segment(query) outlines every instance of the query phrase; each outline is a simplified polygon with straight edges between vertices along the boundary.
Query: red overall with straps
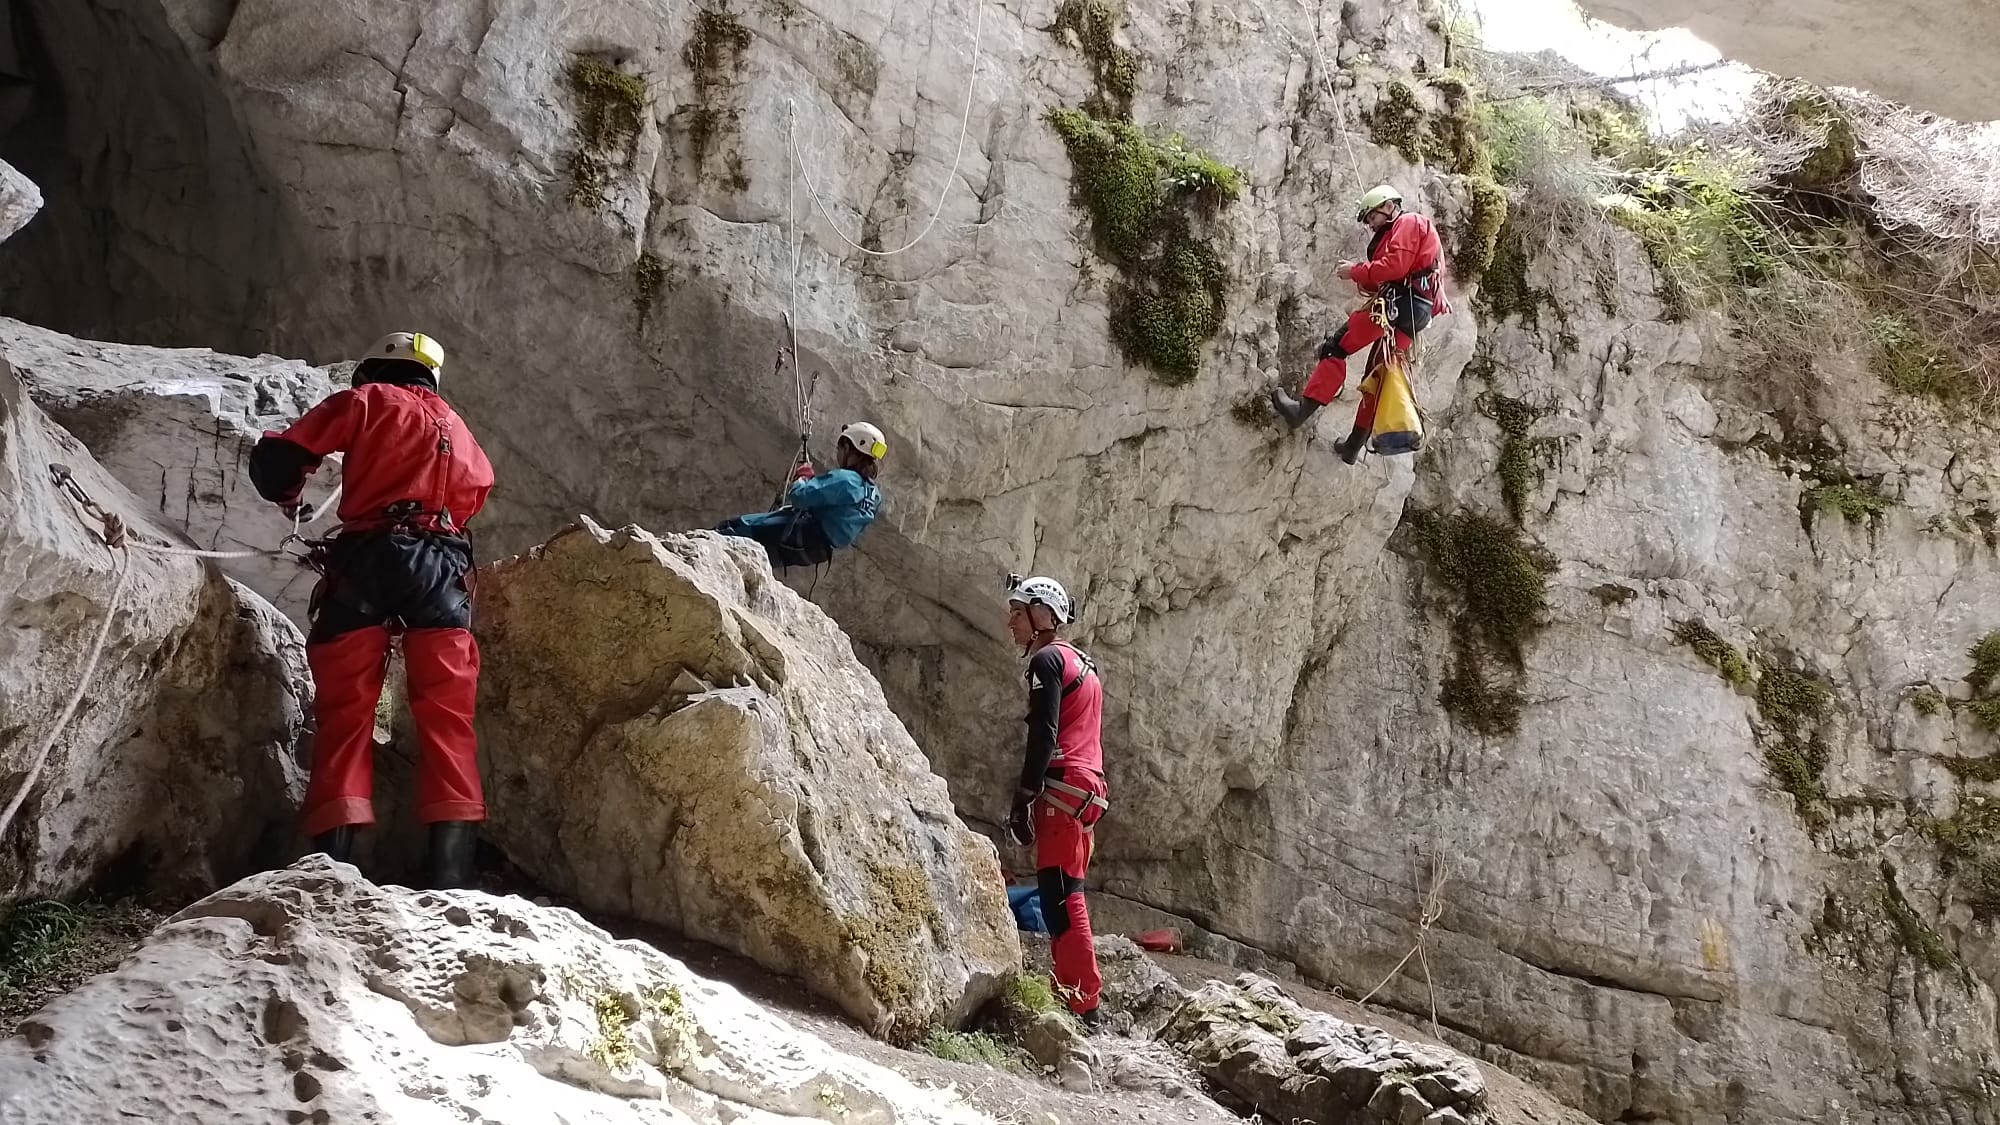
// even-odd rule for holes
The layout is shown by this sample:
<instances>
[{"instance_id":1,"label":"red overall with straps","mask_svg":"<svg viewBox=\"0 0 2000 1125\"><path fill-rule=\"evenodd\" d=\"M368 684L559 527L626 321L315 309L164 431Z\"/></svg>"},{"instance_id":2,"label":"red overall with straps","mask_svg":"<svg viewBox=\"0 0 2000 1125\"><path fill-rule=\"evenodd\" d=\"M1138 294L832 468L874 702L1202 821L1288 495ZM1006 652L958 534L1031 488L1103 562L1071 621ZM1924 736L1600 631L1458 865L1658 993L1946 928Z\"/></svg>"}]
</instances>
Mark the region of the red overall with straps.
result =
<instances>
[{"instance_id":1,"label":"red overall with straps","mask_svg":"<svg viewBox=\"0 0 2000 1125\"><path fill-rule=\"evenodd\" d=\"M1442 260L1441 242L1432 221L1427 216L1405 211L1372 239L1368 261L1354 266L1350 279L1371 298L1383 286L1412 280L1413 276L1438 269ZM1343 389L1347 373L1346 358L1360 353L1385 335L1385 329L1372 319L1372 303L1352 312L1332 351L1337 354L1322 353L1300 395L1323 406L1329 404ZM1434 303L1433 315L1447 313L1442 289L1433 273L1425 275L1428 285L1417 290ZM1371 429L1375 405L1371 396L1364 396L1356 414L1356 429ZM1395 351L1407 352L1413 342L1410 336L1400 329L1394 332Z\"/></svg>"},{"instance_id":2,"label":"red overall with straps","mask_svg":"<svg viewBox=\"0 0 2000 1125\"><path fill-rule=\"evenodd\" d=\"M372 825L372 740L376 709L384 681L393 623L402 635L412 715L420 744L417 815L420 822L484 820L485 812L472 726L480 657L470 630L472 555L462 527L479 512L495 480L489 461L460 417L429 387L373 381L331 396L282 432L267 433L252 456L252 476L268 499L294 503L307 475L330 453L344 452L340 533L326 551L325 579L316 591L306 655L314 678L316 730L308 788L302 814L304 832L311 837L344 825Z\"/></svg>"},{"instance_id":3,"label":"red overall with straps","mask_svg":"<svg viewBox=\"0 0 2000 1125\"><path fill-rule=\"evenodd\" d=\"M1045 789L1035 808L1035 842L1037 874L1044 919L1051 933L1054 975L1060 993L1071 1010L1080 1014L1099 1007L1103 981L1095 956L1090 920L1082 889L1094 848L1094 827L1103 809L1055 789ZM1060 782L1101 799L1106 795L1101 743L1102 689L1093 665L1076 648L1059 639L1048 646L1061 652L1063 693L1057 736L1057 751L1050 764L1051 777L1060 768Z\"/></svg>"}]
</instances>

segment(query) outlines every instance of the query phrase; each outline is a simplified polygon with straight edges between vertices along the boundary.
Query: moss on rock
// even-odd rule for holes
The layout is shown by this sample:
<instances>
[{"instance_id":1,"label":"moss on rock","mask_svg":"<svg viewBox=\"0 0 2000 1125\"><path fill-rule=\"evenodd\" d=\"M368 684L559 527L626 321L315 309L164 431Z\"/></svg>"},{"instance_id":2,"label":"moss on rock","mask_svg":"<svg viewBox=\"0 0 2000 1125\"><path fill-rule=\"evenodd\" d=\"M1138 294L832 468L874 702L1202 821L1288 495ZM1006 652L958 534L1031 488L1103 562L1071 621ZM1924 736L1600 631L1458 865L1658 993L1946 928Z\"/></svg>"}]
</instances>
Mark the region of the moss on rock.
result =
<instances>
[{"instance_id":1,"label":"moss on rock","mask_svg":"<svg viewBox=\"0 0 2000 1125\"><path fill-rule=\"evenodd\" d=\"M1685 619L1674 623L1672 631L1675 639L1691 648L1698 656L1718 671L1733 687L1744 688L1750 685L1752 677L1750 664L1740 651L1730 644L1699 619Z\"/></svg>"},{"instance_id":2,"label":"moss on rock","mask_svg":"<svg viewBox=\"0 0 2000 1125\"><path fill-rule=\"evenodd\" d=\"M1453 270L1462 283L1469 284L1483 280L1495 261L1508 212L1508 199L1505 189L1489 176L1478 175L1470 178L1467 184L1470 201L1468 215L1455 246Z\"/></svg>"},{"instance_id":3,"label":"moss on rock","mask_svg":"<svg viewBox=\"0 0 2000 1125\"><path fill-rule=\"evenodd\" d=\"M1407 516L1421 553L1430 570L1451 593L1454 659L1445 679L1439 702L1456 721L1488 736L1510 733L1517 728L1523 699L1513 682L1522 670L1524 647L1542 626L1546 603L1546 573L1551 565L1525 542L1516 527L1467 511L1449 515L1414 508Z\"/></svg>"},{"instance_id":4,"label":"moss on rock","mask_svg":"<svg viewBox=\"0 0 2000 1125\"><path fill-rule=\"evenodd\" d=\"M611 161L624 158L640 130L647 101L647 87L643 78L624 73L602 60L579 54L567 70L568 86L578 101L577 149L570 157L571 185L568 196L573 205L593 207L603 204Z\"/></svg>"},{"instance_id":5,"label":"moss on rock","mask_svg":"<svg viewBox=\"0 0 2000 1125\"><path fill-rule=\"evenodd\" d=\"M1551 294L1530 285L1526 277L1531 259L1521 237L1504 223L1495 236L1494 247L1482 276L1478 305L1497 321L1515 317L1530 328L1538 327L1540 310L1554 303Z\"/></svg>"},{"instance_id":6,"label":"moss on rock","mask_svg":"<svg viewBox=\"0 0 2000 1125\"><path fill-rule=\"evenodd\" d=\"M1128 360L1151 368L1162 381L1176 386L1192 381L1199 373L1203 346L1220 330L1226 313L1227 272L1210 241L1197 232L1197 222L1241 196L1241 176L1235 169L1193 149L1177 135L1158 140L1130 121L1106 120L1076 109L1058 108L1048 112L1047 120L1064 142L1074 169L1074 191L1091 217L1100 252L1118 268L1122 280L1112 294L1112 332Z\"/></svg>"},{"instance_id":7,"label":"moss on rock","mask_svg":"<svg viewBox=\"0 0 2000 1125\"><path fill-rule=\"evenodd\" d=\"M1063 0L1051 31L1073 33L1081 51L1091 64L1097 91L1084 108L1098 117L1129 118L1137 87L1138 61L1136 54L1116 44L1116 33L1123 15L1117 6L1104 0Z\"/></svg>"},{"instance_id":8,"label":"moss on rock","mask_svg":"<svg viewBox=\"0 0 2000 1125\"><path fill-rule=\"evenodd\" d=\"M1396 150L1412 165L1423 161L1426 143L1425 122L1426 113L1414 89L1402 80L1392 80L1386 87L1381 98L1369 112L1366 119L1376 143Z\"/></svg>"},{"instance_id":9,"label":"moss on rock","mask_svg":"<svg viewBox=\"0 0 2000 1125\"><path fill-rule=\"evenodd\" d=\"M1542 459L1552 444L1548 439L1531 437L1529 432L1535 422L1548 412L1521 400L1494 393L1482 397L1486 412L1494 419L1504 435L1497 467L1505 506L1516 524L1523 522L1528 502L1542 478Z\"/></svg>"}]
</instances>

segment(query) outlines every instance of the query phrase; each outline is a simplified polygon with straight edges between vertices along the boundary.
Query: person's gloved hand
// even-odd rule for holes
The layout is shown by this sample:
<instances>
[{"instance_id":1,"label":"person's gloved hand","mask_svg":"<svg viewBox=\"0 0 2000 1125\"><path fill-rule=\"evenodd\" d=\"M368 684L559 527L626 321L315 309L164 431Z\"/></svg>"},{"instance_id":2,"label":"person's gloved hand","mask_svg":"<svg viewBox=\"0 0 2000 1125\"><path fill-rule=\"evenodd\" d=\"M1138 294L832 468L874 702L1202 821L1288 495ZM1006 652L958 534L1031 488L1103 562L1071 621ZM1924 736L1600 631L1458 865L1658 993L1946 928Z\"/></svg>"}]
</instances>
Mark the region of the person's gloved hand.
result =
<instances>
[{"instance_id":1,"label":"person's gloved hand","mask_svg":"<svg viewBox=\"0 0 2000 1125\"><path fill-rule=\"evenodd\" d=\"M315 511L312 503L301 501L278 505L280 512L288 518L300 523L308 522L313 518Z\"/></svg>"},{"instance_id":2,"label":"person's gloved hand","mask_svg":"<svg viewBox=\"0 0 2000 1125\"><path fill-rule=\"evenodd\" d=\"M1024 846L1033 843L1035 837L1032 813L1032 807L1037 794L1029 791L1017 791L1007 819L1007 832L1014 843Z\"/></svg>"}]
</instances>

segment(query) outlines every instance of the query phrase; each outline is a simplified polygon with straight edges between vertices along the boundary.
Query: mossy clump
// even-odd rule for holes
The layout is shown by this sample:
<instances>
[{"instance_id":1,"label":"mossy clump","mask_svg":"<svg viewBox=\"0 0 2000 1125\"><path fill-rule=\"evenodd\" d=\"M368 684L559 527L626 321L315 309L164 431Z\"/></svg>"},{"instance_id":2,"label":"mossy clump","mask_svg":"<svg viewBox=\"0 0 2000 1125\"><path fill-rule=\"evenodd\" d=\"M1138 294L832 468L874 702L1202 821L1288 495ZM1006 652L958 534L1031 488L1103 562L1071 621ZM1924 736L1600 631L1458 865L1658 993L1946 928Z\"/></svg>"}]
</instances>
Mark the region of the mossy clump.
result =
<instances>
[{"instance_id":1,"label":"mossy clump","mask_svg":"<svg viewBox=\"0 0 2000 1125\"><path fill-rule=\"evenodd\" d=\"M844 936L862 951L866 960L864 977L873 992L888 1008L905 1010L905 1017L889 1029L887 1039L906 1044L920 1029L920 1022L908 1010L917 998L926 933L935 938L944 923L932 896L932 885L921 870L909 866L869 864L869 912L844 918Z\"/></svg>"},{"instance_id":2,"label":"mossy clump","mask_svg":"<svg viewBox=\"0 0 2000 1125\"><path fill-rule=\"evenodd\" d=\"M1873 525L1879 521L1892 503L1874 484L1866 482L1821 484L1808 490L1801 499L1801 511L1806 527L1810 529L1814 515L1818 513L1839 514L1846 522Z\"/></svg>"},{"instance_id":3,"label":"mossy clump","mask_svg":"<svg viewBox=\"0 0 2000 1125\"><path fill-rule=\"evenodd\" d=\"M752 42L750 32L726 12L704 9L697 13L694 30L682 50L682 58L693 76L696 95L693 103L686 111L686 126L691 152L697 167L702 164L715 138L735 121L735 112L726 106L727 91L742 66L742 56Z\"/></svg>"},{"instance_id":4,"label":"mossy clump","mask_svg":"<svg viewBox=\"0 0 2000 1125\"><path fill-rule=\"evenodd\" d=\"M1542 459L1553 443L1547 439L1530 437L1529 432L1535 422L1548 411L1521 400L1494 393L1483 396L1485 411L1497 424L1504 435L1497 467L1505 505L1515 524L1523 523L1528 502L1542 477Z\"/></svg>"},{"instance_id":5,"label":"mossy clump","mask_svg":"<svg viewBox=\"0 0 2000 1125\"><path fill-rule=\"evenodd\" d=\"M569 86L579 103L577 149L570 158L570 201L578 206L595 207L604 201L611 160L622 158L640 131L647 100L647 87L643 77L627 74L596 58L581 55L574 58L566 74Z\"/></svg>"},{"instance_id":6,"label":"mossy clump","mask_svg":"<svg viewBox=\"0 0 2000 1125\"><path fill-rule=\"evenodd\" d=\"M1778 666L1769 659L1760 660L1755 699L1761 720L1769 728L1764 737L1766 766L1782 788L1792 796L1799 816L1813 832L1825 828L1830 821L1830 808L1823 778L1831 753L1819 731L1832 702L1832 692L1826 685L1807 675Z\"/></svg>"},{"instance_id":7,"label":"mossy clump","mask_svg":"<svg viewBox=\"0 0 2000 1125\"><path fill-rule=\"evenodd\" d=\"M1984 693L1991 687L1996 677L2000 677L2000 630L1995 630L1985 635L1968 650L1968 657L1972 667L1965 680L1975 693Z\"/></svg>"},{"instance_id":8,"label":"mossy clump","mask_svg":"<svg viewBox=\"0 0 2000 1125\"><path fill-rule=\"evenodd\" d=\"M2000 780L2000 756L1981 757L1947 756L1936 760L1960 780L1981 783L1992 783Z\"/></svg>"},{"instance_id":9,"label":"mossy clump","mask_svg":"<svg viewBox=\"0 0 2000 1125\"><path fill-rule=\"evenodd\" d=\"M1455 248L1453 271L1462 282L1468 284L1482 280L1495 261L1508 212L1508 199L1505 189L1496 181L1485 175L1474 175L1467 184L1470 200L1469 211Z\"/></svg>"},{"instance_id":10,"label":"mossy clump","mask_svg":"<svg viewBox=\"0 0 2000 1125\"><path fill-rule=\"evenodd\" d=\"M1494 170L1492 158L1480 128L1480 115L1470 80L1461 72L1449 71L1426 79L1427 83L1439 92L1444 103L1443 110L1429 115L1425 138L1424 155L1427 161L1461 175L1489 178Z\"/></svg>"},{"instance_id":11,"label":"mossy clump","mask_svg":"<svg viewBox=\"0 0 2000 1125\"><path fill-rule=\"evenodd\" d=\"M1452 594L1453 661L1439 701L1454 719L1485 735L1511 733L1517 726L1523 700L1517 687L1497 681L1496 673L1516 677L1523 666L1523 649L1545 622L1547 561L1530 548L1516 527L1470 511L1447 516L1417 508L1408 518L1422 554L1431 571Z\"/></svg>"},{"instance_id":12,"label":"mossy clump","mask_svg":"<svg viewBox=\"0 0 2000 1125\"><path fill-rule=\"evenodd\" d=\"M1701 620L1690 618L1675 622L1672 629L1675 639L1691 648L1695 653L1723 676L1733 687L1744 688L1750 685L1752 678L1751 666L1742 653L1716 633Z\"/></svg>"},{"instance_id":13,"label":"mossy clump","mask_svg":"<svg viewBox=\"0 0 2000 1125\"><path fill-rule=\"evenodd\" d=\"M1961 792L1959 806L1950 818L1930 818L1918 822L1942 853L1945 873L1955 881L1962 896L1979 919L1986 920L2000 919L2000 800Z\"/></svg>"},{"instance_id":14,"label":"mossy clump","mask_svg":"<svg viewBox=\"0 0 2000 1125\"><path fill-rule=\"evenodd\" d=\"M1482 735L1493 737L1509 735L1518 729L1523 703L1521 691L1510 684L1495 683L1488 674L1485 664L1470 645L1457 645L1440 694L1440 705L1462 725Z\"/></svg>"},{"instance_id":15,"label":"mossy clump","mask_svg":"<svg viewBox=\"0 0 2000 1125\"><path fill-rule=\"evenodd\" d=\"M1523 647L1541 627L1547 599L1546 573L1550 566L1525 543L1518 529L1477 513L1463 512L1448 516L1417 510L1411 517L1426 557L1437 574L1461 601L1463 617L1482 641L1505 654L1518 666Z\"/></svg>"},{"instance_id":16,"label":"mossy clump","mask_svg":"<svg viewBox=\"0 0 2000 1125\"><path fill-rule=\"evenodd\" d=\"M1793 98L1779 110L1779 117L1801 131L1824 135L1819 143L1785 178L1786 185L1796 191L1831 194L1852 177L1860 168L1860 149L1858 137L1851 122L1832 100L1816 89Z\"/></svg>"},{"instance_id":17,"label":"mossy clump","mask_svg":"<svg viewBox=\"0 0 2000 1125\"><path fill-rule=\"evenodd\" d=\"M1138 60L1135 53L1116 44L1116 33L1122 18L1121 9L1105 0L1063 0L1051 31L1075 34L1081 51L1091 63L1097 91L1085 108L1099 117L1129 119L1137 84Z\"/></svg>"},{"instance_id":18,"label":"mossy clump","mask_svg":"<svg viewBox=\"0 0 2000 1125\"><path fill-rule=\"evenodd\" d=\"M1962 971L1961 963L1951 949L1908 903L1899 888L1894 868L1886 860L1882 866L1884 889L1881 904L1900 945L1922 964L1934 972L1949 973Z\"/></svg>"},{"instance_id":19,"label":"mossy clump","mask_svg":"<svg viewBox=\"0 0 2000 1125\"><path fill-rule=\"evenodd\" d=\"M667 271L663 262L649 250L640 254L634 266L634 304L643 325L665 283Z\"/></svg>"},{"instance_id":20,"label":"mossy clump","mask_svg":"<svg viewBox=\"0 0 2000 1125\"><path fill-rule=\"evenodd\" d=\"M1375 143L1397 150L1411 164L1420 163L1424 158L1426 137L1424 129L1426 112L1413 88L1399 80L1391 80L1381 98L1366 117Z\"/></svg>"},{"instance_id":21,"label":"mossy clump","mask_svg":"<svg viewBox=\"0 0 2000 1125\"><path fill-rule=\"evenodd\" d=\"M1946 700L1942 693L1926 683L1913 694L1911 701L1914 710L1919 714L1926 717L1936 717L1946 710Z\"/></svg>"},{"instance_id":22,"label":"mossy clump","mask_svg":"<svg viewBox=\"0 0 2000 1125\"><path fill-rule=\"evenodd\" d=\"M2000 698L1987 697L1975 700L1966 705L1966 709L1972 714L1976 722L1984 729L1990 732L2000 732Z\"/></svg>"},{"instance_id":23,"label":"mossy clump","mask_svg":"<svg viewBox=\"0 0 2000 1125\"><path fill-rule=\"evenodd\" d=\"M917 1042L917 1049L947 1061L982 1065L1005 1070L1022 1070L1020 1053L991 1033L980 1031L969 1032L946 1029L933 1029Z\"/></svg>"},{"instance_id":24,"label":"mossy clump","mask_svg":"<svg viewBox=\"0 0 2000 1125\"><path fill-rule=\"evenodd\" d=\"M1239 171L1189 147L1178 135L1158 140L1130 121L1106 120L1076 109L1056 108L1046 118L1065 144L1073 165L1075 192L1092 218L1099 249L1120 271L1122 282L1113 292L1112 330L1128 360L1151 368L1163 382L1176 386L1193 380L1199 373L1202 349L1225 321L1227 272L1212 245L1196 231L1196 221L1239 198L1243 186Z\"/></svg>"},{"instance_id":25,"label":"mossy clump","mask_svg":"<svg viewBox=\"0 0 2000 1125\"><path fill-rule=\"evenodd\" d=\"M1553 303L1551 294L1530 285L1526 278L1531 258L1522 239L1503 222L1482 277L1478 305L1497 321L1514 317L1530 328L1538 327L1540 309Z\"/></svg>"}]
</instances>

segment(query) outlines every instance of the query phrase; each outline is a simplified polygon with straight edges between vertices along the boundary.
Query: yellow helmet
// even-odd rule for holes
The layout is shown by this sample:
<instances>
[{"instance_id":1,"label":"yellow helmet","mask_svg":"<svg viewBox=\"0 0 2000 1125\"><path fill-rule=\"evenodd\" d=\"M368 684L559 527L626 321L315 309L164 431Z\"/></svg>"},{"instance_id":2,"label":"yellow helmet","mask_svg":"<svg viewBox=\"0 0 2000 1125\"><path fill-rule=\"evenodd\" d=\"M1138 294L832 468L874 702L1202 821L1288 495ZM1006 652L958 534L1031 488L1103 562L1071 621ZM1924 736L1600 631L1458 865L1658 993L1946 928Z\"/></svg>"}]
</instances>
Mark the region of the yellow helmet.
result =
<instances>
[{"instance_id":1,"label":"yellow helmet","mask_svg":"<svg viewBox=\"0 0 2000 1125\"><path fill-rule=\"evenodd\" d=\"M422 364L436 377L441 378L441 370L444 360L444 350L433 338L419 333L395 332L384 337L375 343L365 358L409 361Z\"/></svg>"}]
</instances>

